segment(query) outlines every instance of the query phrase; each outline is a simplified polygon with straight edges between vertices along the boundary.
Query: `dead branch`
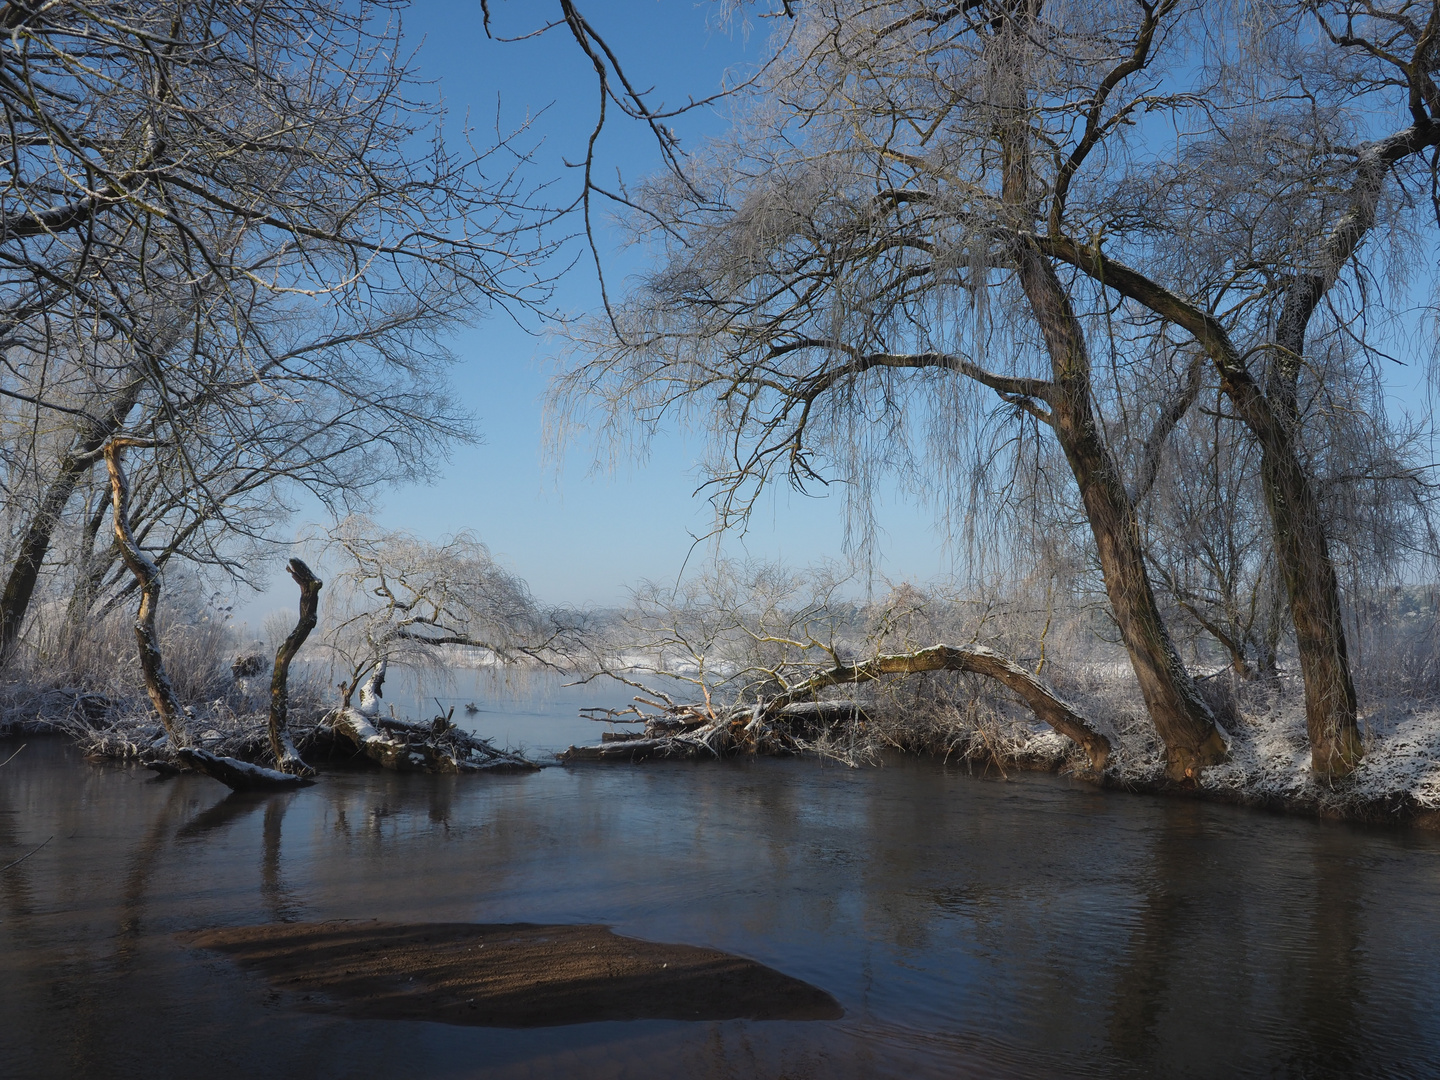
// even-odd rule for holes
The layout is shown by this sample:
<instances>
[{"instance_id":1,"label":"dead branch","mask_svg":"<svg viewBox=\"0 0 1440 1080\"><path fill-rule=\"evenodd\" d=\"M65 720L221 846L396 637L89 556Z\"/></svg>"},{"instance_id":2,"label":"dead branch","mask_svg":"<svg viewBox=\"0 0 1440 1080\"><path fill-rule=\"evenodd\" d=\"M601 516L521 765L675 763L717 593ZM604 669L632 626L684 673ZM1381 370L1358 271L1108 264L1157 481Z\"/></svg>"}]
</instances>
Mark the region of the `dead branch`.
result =
<instances>
[{"instance_id":1,"label":"dead branch","mask_svg":"<svg viewBox=\"0 0 1440 1080\"><path fill-rule=\"evenodd\" d=\"M323 583L301 559L291 558L288 565L288 571L301 590L298 622L276 653L272 681L268 732L271 749L280 772L305 777L314 776L314 769L305 763L293 744L287 728L289 700L288 689L288 672L292 660L316 625L318 617L318 597Z\"/></svg>"},{"instance_id":2,"label":"dead branch","mask_svg":"<svg viewBox=\"0 0 1440 1080\"><path fill-rule=\"evenodd\" d=\"M195 770L216 780L237 791L289 789L307 785L313 782L308 778L267 768L193 747L182 747L176 752L179 759Z\"/></svg>"}]
</instances>

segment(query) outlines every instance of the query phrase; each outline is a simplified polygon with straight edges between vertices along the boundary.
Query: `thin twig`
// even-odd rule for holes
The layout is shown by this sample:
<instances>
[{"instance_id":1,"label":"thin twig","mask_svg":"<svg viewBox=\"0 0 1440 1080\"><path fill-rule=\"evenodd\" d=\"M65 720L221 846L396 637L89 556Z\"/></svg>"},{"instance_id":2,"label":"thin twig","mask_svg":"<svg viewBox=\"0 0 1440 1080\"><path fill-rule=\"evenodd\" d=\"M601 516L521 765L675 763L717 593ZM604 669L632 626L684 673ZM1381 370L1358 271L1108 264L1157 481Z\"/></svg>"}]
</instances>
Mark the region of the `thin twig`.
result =
<instances>
[{"instance_id":1,"label":"thin twig","mask_svg":"<svg viewBox=\"0 0 1440 1080\"><path fill-rule=\"evenodd\" d=\"M47 838L47 840L25 855L0 868L0 874L24 861L36 853L49 843L53 839L53 835Z\"/></svg>"}]
</instances>

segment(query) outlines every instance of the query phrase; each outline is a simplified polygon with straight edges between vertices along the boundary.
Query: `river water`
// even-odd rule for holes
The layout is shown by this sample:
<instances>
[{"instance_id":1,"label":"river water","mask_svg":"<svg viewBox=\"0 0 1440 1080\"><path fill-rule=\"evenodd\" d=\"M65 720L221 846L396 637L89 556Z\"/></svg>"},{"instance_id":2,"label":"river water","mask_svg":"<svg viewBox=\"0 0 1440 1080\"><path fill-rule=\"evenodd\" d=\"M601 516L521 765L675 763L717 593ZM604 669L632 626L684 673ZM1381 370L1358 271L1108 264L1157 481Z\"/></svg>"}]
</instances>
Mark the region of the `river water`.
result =
<instances>
[{"instance_id":1,"label":"river water","mask_svg":"<svg viewBox=\"0 0 1440 1080\"><path fill-rule=\"evenodd\" d=\"M429 777L341 771L296 794L243 798L202 777L156 780L142 770L87 763L59 740L37 739L0 771L0 866L54 837L32 857L0 874L0 1077L1001 1077L1440 1076L1440 835L1312 822L1199 803L1096 791L1051 775L972 776L965 767L910 759L856 771L808 760L556 768L518 777ZM399 921L601 922L630 937L711 946L750 957L830 991L847 1011L837 1022L614 1022L515 1031L306 1013L258 976L178 942L176 934L205 927L335 918ZM531 745L570 741L570 701L522 702L508 719L497 693L475 717L483 731L533 712ZM0 740L0 761L20 743Z\"/></svg>"}]
</instances>

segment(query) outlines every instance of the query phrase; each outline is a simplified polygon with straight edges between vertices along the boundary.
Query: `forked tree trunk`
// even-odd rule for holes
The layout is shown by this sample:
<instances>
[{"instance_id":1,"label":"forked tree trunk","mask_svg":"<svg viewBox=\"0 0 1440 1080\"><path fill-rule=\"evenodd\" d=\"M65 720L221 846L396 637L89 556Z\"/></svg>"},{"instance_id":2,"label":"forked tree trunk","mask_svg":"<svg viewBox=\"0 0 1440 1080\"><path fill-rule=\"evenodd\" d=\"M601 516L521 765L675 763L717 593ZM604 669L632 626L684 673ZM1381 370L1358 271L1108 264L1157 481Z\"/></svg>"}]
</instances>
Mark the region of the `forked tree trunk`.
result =
<instances>
[{"instance_id":1,"label":"forked tree trunk","mask_svg":"<svg viewBox=\"0 0 1440 1080\"><path fill-rule=\"evenodd\" d=\"M1296 420L1282 393L1273 401L1261 388L1223 325L1212 315L1093 247L1085 248L1071 240L1051 236L1044 241L1047 251L1189 331L1215 364L1225 394L1262 449L1262 486L1272 523L1277 561L1287 591L1306 691L1307 731L1312 751L1312 768L1323 777L1351 773L1364 756L1358 726L1355 690L1350 675L1338 586L1319 500L1300 456ZM1297 373L1303 338L1294 338L1287 346Z\"/></svg>"},{"instance_id":2,"label":"forked tree trunk","mask_svg":"<svg viewBox=\"0 0 1440 1080\"><path fill-rule=\"evenodd\" d=\"M1174 782L1194 782L1204 767L1224 761L1229 753L1223 736L1174 647L1160 613L1144 561L1144 549L1135 508L1096 421L1091 384L1091 365L1085 334L1053 266L1029 238L1017 236L1012 248L1017 276L1044 341L1052 372L1049 420L1075 477L1095 543L1110 605L1147 708L1166 750L1166 776ZM1024 70L1041 4L1031 1L1012 10L997 38L991 60L1001 121L1001 195L1019 233L1030 233L1039 210L1037 194L1046 185L1036 176L1032 105L1017 73Z\"/></svg>"},{"instance_id":3,"label":"forked tree trunk","mask_svg":"<svg viewBox=\"0 0 1440 1080\"><path fill-rule=\"evenodd\" d=\"M268 732L271 749L278 769L282 772L299 776L313 776L316 771L303 761L288 733L288 672L293 659L318 622L318 597L323 584L301 559L291 558L287 570L301 590L298 623L277 651L272 676Z\"/></svg>"}]
</instances>

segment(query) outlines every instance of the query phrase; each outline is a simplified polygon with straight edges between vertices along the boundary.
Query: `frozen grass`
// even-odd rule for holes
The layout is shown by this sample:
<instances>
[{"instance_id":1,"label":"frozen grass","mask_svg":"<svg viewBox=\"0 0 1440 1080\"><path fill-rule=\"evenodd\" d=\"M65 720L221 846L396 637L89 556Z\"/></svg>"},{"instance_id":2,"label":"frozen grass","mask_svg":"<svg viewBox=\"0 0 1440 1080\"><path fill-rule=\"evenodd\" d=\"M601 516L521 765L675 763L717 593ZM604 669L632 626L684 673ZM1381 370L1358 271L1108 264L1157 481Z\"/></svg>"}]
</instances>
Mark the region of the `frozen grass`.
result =
<instances>
[{"instance_id":1,"label":"frozen grass","mask_svg":"<svg viewBox=\"0 0 1440 1080\"><path fill-rule=\"evenodd\" d=\"M43 618L31 638L31 648L17 656L0 684L0 733L56 732L72 738L88 755L124 759L142 757L164 734L143 687L131 617L118 614L88 627L82 637L45 633ZM231 668L242 655L251 651L224 620L203 615L171 616L161 624L161 640L167 672L190 716L189 727L197 745L221 755L257 762L268 758L269 662L248 676L237 676ZM324 680L301 669L292 669L289 685L292 734L298 743L312 735L326 709Z\"/></svg>"}]
</instances>

